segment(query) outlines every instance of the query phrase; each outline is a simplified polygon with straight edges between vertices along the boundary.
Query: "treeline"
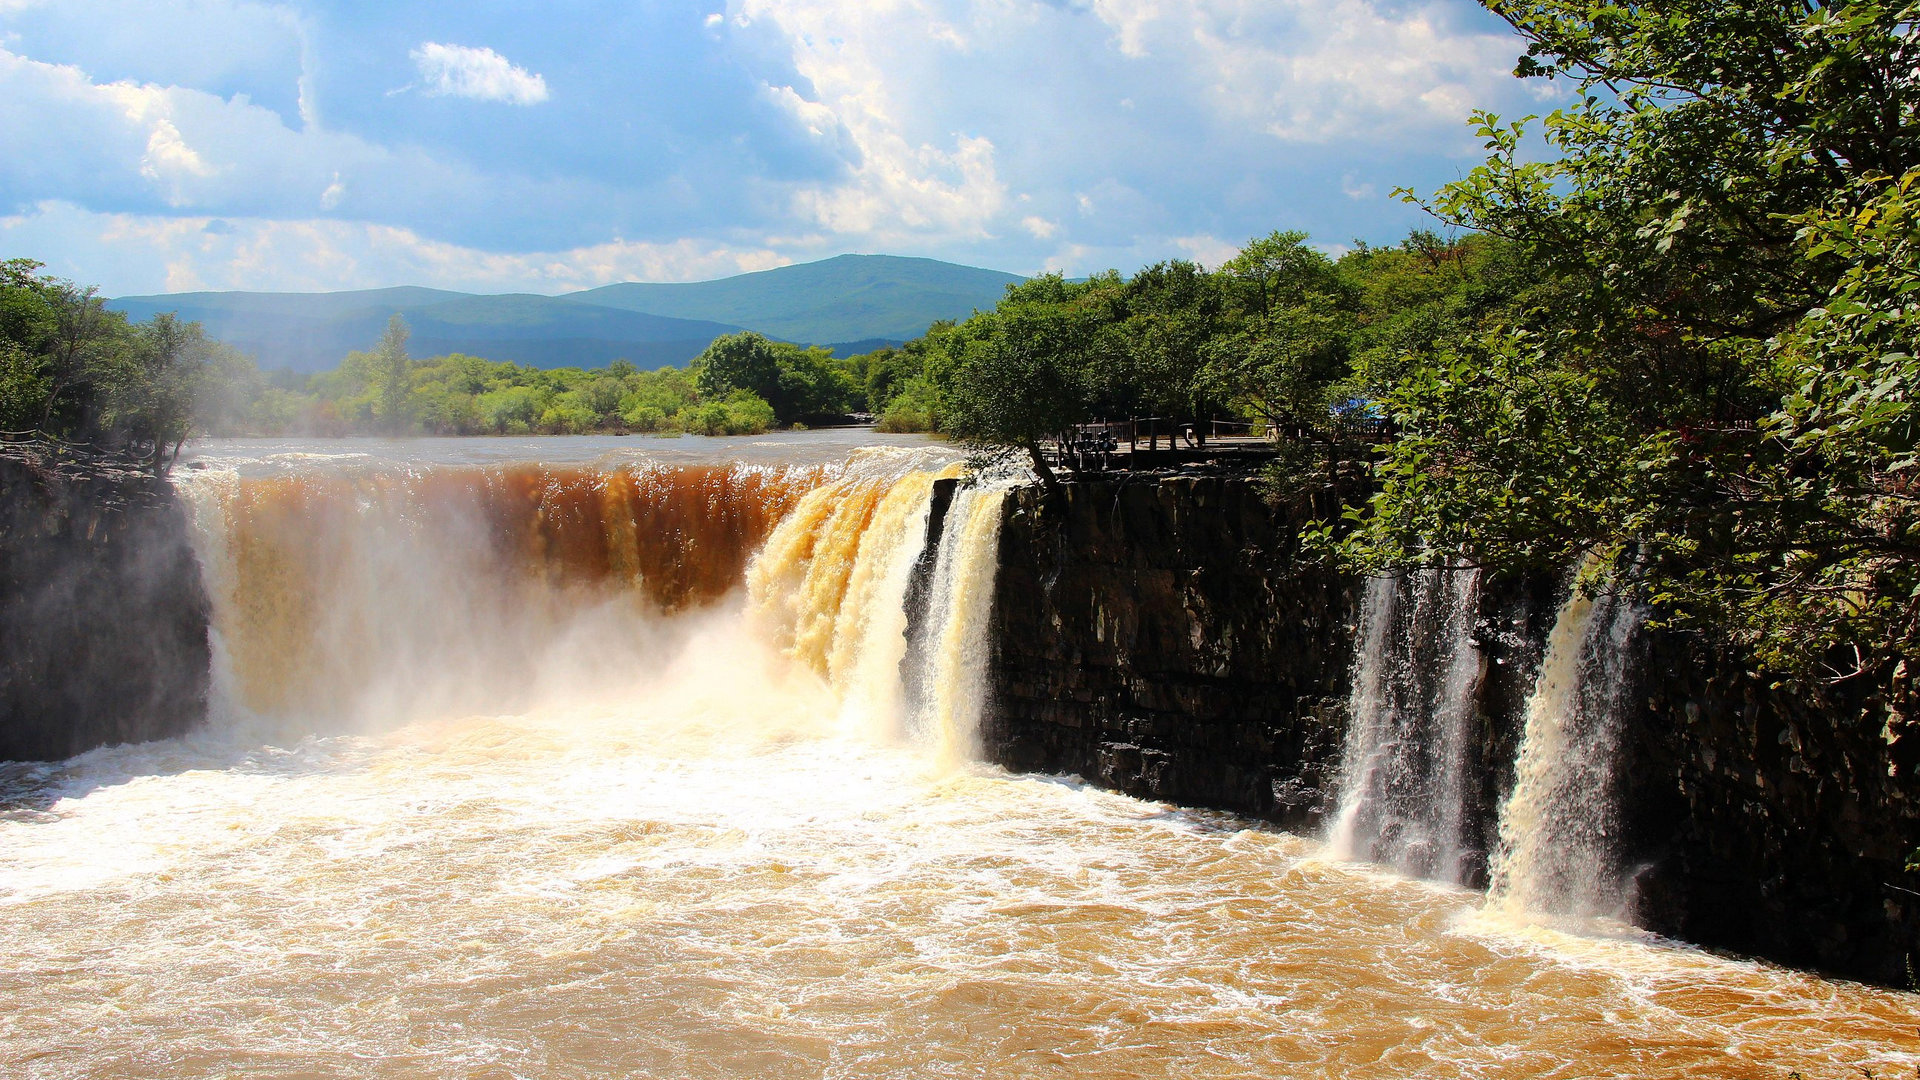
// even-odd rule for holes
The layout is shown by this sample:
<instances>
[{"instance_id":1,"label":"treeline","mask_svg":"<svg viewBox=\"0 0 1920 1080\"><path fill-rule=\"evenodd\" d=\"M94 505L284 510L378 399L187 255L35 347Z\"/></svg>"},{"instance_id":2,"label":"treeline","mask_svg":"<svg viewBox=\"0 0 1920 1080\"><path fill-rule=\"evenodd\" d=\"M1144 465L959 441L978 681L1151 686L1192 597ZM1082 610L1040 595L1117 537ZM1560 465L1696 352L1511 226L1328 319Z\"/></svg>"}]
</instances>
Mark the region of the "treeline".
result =
<instances>
[{"instance_id":1,"label":"treeline","mask_svg":"<svg viewBox=\"0 0 1920 1080\"><path fill-rule=\"evenodd\" d=\"M1147 416L1242 419L1285 431L1317 430L1341 410L1365 413L1392 377L1399 356L1472 333L1499 320L1528 294L1532 273L1508 244L1482 235L1448 240L1422 232L1391 248L1356 247L1336 260L1311 247L1302 233L1278 233L1256 241L1216 272L1182 260L1162 263L1125 278L1114 271L1076 282L1051 274L1012 287L995 310L932 327L926 336L901 346L845 358L748 333L721 336L687 367L642 371L621 360L600 369L539 369L458 354L415 360L407 357L405 324L396 317L379 344L310 379L237 373L207 415L214 433L577 434L601 432L739 434L874 413L881 431L945 433L980 444L1012 444L1037 455L1040 443L1083 421Z\"/></svg>"},{"instance_id":2,"label":"treeline","mask_svg":"<svg viewBox=\"0 0 1920 1080\"><path fill-rule=\"evenodd\" d=\"M202 408L223 396L225 387L236 374L252 370L251 361L205 336L197 325L162 314L138 325L106 307L94 289L41 273L42 264L26 258L0 262L0 431L11 437L51 439L129 454L156 471L165 471L202 418Z\"/></svg>"},{"instance_id":3,"label":"treeline","mask_svg":"<svg viewBox=\"0 0 1920 1080\"><path fill-rule=\"evenodd\" d=\"M1375 494L1325 531L1352 567L1374 573L1429 562L1546 569L1585 564L1589 586L1636 590L1664 624L1716 635L1750 663L1817 697L1838 687L1881 703L1888 739L1920 741L1920 520L1920 86L1920 7L1864 2L1759 5L1705 0L1622 6L1487 1L1528 43L1516 75L1562 83L1569 105L1543 118L1475 117L1487 161L1422 203L1461 239L1418 236L1392 250L1361 250L1328 262L1287 234L1256 243L1214 275L1180 262L1080 283L1045 277L1014 288L998 310L934 332L874 369L900 365L898 409L981 445L1026 449L1065 424L1106 413L1241 411L1300 435L1276 485L1324 457L1349 454L1372 469ZM1360 408L1389 419L1395 436L1377 447L1331 447L1308 434L1334 410Z\"/></svg>"},{"instance_id":4,"label":"treeline","mask_svg":"<svg viewBox=\"0 0 1920 1080\"><path fill-rule=\"evenodd\" d=\"M1337 429L1341 417L1373 416L1409 358L1511 323L1535 291L1534 271L1520 249L1494 236L1470 235L1447 239L1423 230L1393 248L1357 244L1336 259L1314 248L1304 233L1280 232L1254 241L1214 272L1188 261L1164 261L1126 278L1114 271L1078 281L1050 274L1011 287L995 310L933 327L924 338L865 356L867 400L888 430L939 430L977 445L1017 447L1045 474L1042 444L1074 426L1092 421L1156 417L1192 423L1203 434L1212 418L1242 420L1297 440Z\"/></svg>"},{"instance_id":5,"label":"treeline","mask_svg":"<svg viewBox=\"0 0 1920 1080\"><path fill-rule=\"evenodd\" d=\"M733 435L839 419L864 409L865 357L835 358L827 349L802 347L746 332L717 339L687 367L643 371L623 359L601 368L534 368L457 353L417 360L407 354L407 324L396 314L372 350L351 352L337 368L308 377L231 371L218 401L207 401L204 431L216 434L404 435L555 434L622 433Z\"/></svg>"}]
</instances>

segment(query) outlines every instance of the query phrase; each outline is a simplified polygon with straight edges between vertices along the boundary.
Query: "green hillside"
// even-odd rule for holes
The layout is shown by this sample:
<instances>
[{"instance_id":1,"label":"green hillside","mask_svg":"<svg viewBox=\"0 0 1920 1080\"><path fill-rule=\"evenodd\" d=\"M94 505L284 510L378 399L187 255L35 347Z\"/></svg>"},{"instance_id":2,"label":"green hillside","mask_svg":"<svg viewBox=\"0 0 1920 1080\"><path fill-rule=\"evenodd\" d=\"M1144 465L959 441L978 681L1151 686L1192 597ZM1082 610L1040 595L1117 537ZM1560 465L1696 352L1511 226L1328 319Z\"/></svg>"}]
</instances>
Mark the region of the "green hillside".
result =
<instances>
[{"instance_id":1,"label":"green hillside","mask_svg":"<svg viewBox=\"0 0 1920 1080\"><path fill-rule=\"evenodd\" d=\"M920 336L935 319L962 319L977 309L992 309L1009 285L1024 280L1017 275L920 258L877 255L846 255L707 282L672 284L623 283L567 295L566 300L674 317L735 324L793 342L825 344L879 339L904 340Z\"/></svg>"},{"instance_id":2,"label":"green hillside","mask_svg":"<svg viewBox=\"0 0 1920 1080\"><path fill-rule=\"evenodd\" d=\"M265 369L315 371L333 368L348 351L370 347L395 312L406 318L412 331L411 352L421 357L458 352L542 367L599 366L621 357L647 368L686 363L717 336L739 330L736 326L588 305L532 294L476 295L419 288L324 294L209 293L122 297L108 305L138 321L163 310L202 324L209 335L251 354Z\"/></svg>"},{"instance_id":3,"label":"green hillside","mask_svg":"<svg viewBox=\"0 0 1920 1080\"><path fill-rule=\"evenodd\" d=\"M330 369L350 350L369 348L396 311L409 322L416 357L458 352L541 367L600 366L622 357L645 369L686 363L717 336L747 328L780 340L836 346L844 354L920 336L935 319L960 318L994 306L1016 275L917 258L846 255L827 260L706 282L679 284L619 284L558 297L529 294L478 295L415 287L328 293L205 292L121 297L108 303L137 321L163 311L202 323L208 334L255 356L262 368L301 371Z\"/></svg>"}]
</instances>

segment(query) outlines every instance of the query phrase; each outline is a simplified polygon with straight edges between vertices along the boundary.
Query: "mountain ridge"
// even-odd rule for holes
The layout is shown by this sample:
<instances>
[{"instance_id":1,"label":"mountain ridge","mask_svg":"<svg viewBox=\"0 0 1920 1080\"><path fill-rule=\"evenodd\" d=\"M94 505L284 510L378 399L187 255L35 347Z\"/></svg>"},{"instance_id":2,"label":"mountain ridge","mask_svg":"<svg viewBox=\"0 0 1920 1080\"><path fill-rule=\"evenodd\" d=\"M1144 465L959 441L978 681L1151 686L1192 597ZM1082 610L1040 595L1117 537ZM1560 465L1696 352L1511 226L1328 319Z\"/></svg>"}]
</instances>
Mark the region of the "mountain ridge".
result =
<instances>
[{"instance_id":1,"label":"mountain ridge","mask_svg":"<svg viewBox=\"0 0 1920 1080\"><path fill-rule=\"evenodd\" d=\"M414 286L321 293L283 293L240 291L137 295L110 299L107 306L140 320L162 311L202 323L210 335L254 355L264 369L314 372L333 367L350 350L370 348L394 312L412 327L412 353L422 356L458 351L540 367L599 366L623 357L645 368L681 364L697 356L714 337L748 329L782 340L844 348L912 339L938 319L962 319L976 309L992 307L1018 275L921 258L875 255L844 255L702 282L674 283L626 282L554 296L529 293L476 294Z\"/></svg>"}]
</instances>

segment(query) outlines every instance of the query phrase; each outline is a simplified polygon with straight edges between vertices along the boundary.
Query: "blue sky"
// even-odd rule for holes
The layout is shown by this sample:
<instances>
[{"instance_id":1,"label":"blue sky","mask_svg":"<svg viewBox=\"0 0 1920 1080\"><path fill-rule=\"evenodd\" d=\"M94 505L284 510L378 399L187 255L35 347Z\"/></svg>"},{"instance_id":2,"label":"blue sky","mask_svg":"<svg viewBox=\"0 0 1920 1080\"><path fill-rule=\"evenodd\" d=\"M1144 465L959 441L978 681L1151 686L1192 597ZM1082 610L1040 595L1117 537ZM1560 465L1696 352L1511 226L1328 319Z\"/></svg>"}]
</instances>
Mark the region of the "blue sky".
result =
<instances>
[{"instance_id":1,"label":"blue sky","mask_svg":"<svg viewBox=\"0 0 1920 1080\"><path fill-rule=\"evenodd\" d=\"M1463 121L1474 106L1515 114L1550 108L1539 87L1509 77L1520 46L1498 21L1467 0L737 0L723 4L551 0L547 3L271 3L243 0L0 0L0 255L26 255L112 294L199 289L338 289L414 284L481 291L561 292L623 280L698 280L849 252L921 255L1018 272L1124 270L1176 256L1214 264L1247 238L1281 228L1307 230L1322 245L1392 241L1423 219L1390 197L1396 185L1426 191L1470 168L1480 154Z\"/></svg>"}]
</instances>

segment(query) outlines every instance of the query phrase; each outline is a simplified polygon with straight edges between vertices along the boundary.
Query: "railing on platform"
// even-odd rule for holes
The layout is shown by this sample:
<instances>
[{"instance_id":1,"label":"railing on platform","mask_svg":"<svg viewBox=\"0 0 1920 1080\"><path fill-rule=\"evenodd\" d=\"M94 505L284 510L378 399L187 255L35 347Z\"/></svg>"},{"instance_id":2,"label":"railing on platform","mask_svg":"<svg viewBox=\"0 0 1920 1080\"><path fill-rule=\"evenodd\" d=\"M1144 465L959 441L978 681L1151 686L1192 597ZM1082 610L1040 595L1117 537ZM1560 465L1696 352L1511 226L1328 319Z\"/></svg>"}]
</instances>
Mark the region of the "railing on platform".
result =
<instances>
[{"instance_id":1,"label":"railing on platform","mask_svg":"<svg viewBox=\"0 0 1920 1080\"><path fill-rule=\"evenodd\" d=\"M1076 426L1048 444L1049 455L1056 464L1079 471L1114 468L1117 458L1124 457L1129 465L1143 458L1162 460L1162 455L1199 454L1226 446L1245 447L1250 440L1264 446L1286 441L1321 443L1373 443L1392 439L1395 430L1389 421L1376 418L1330 418L1326 424L1281 426L1262 421L1181 419L1155 416L1096 422Z\"/></svg>"}]
</instances>

